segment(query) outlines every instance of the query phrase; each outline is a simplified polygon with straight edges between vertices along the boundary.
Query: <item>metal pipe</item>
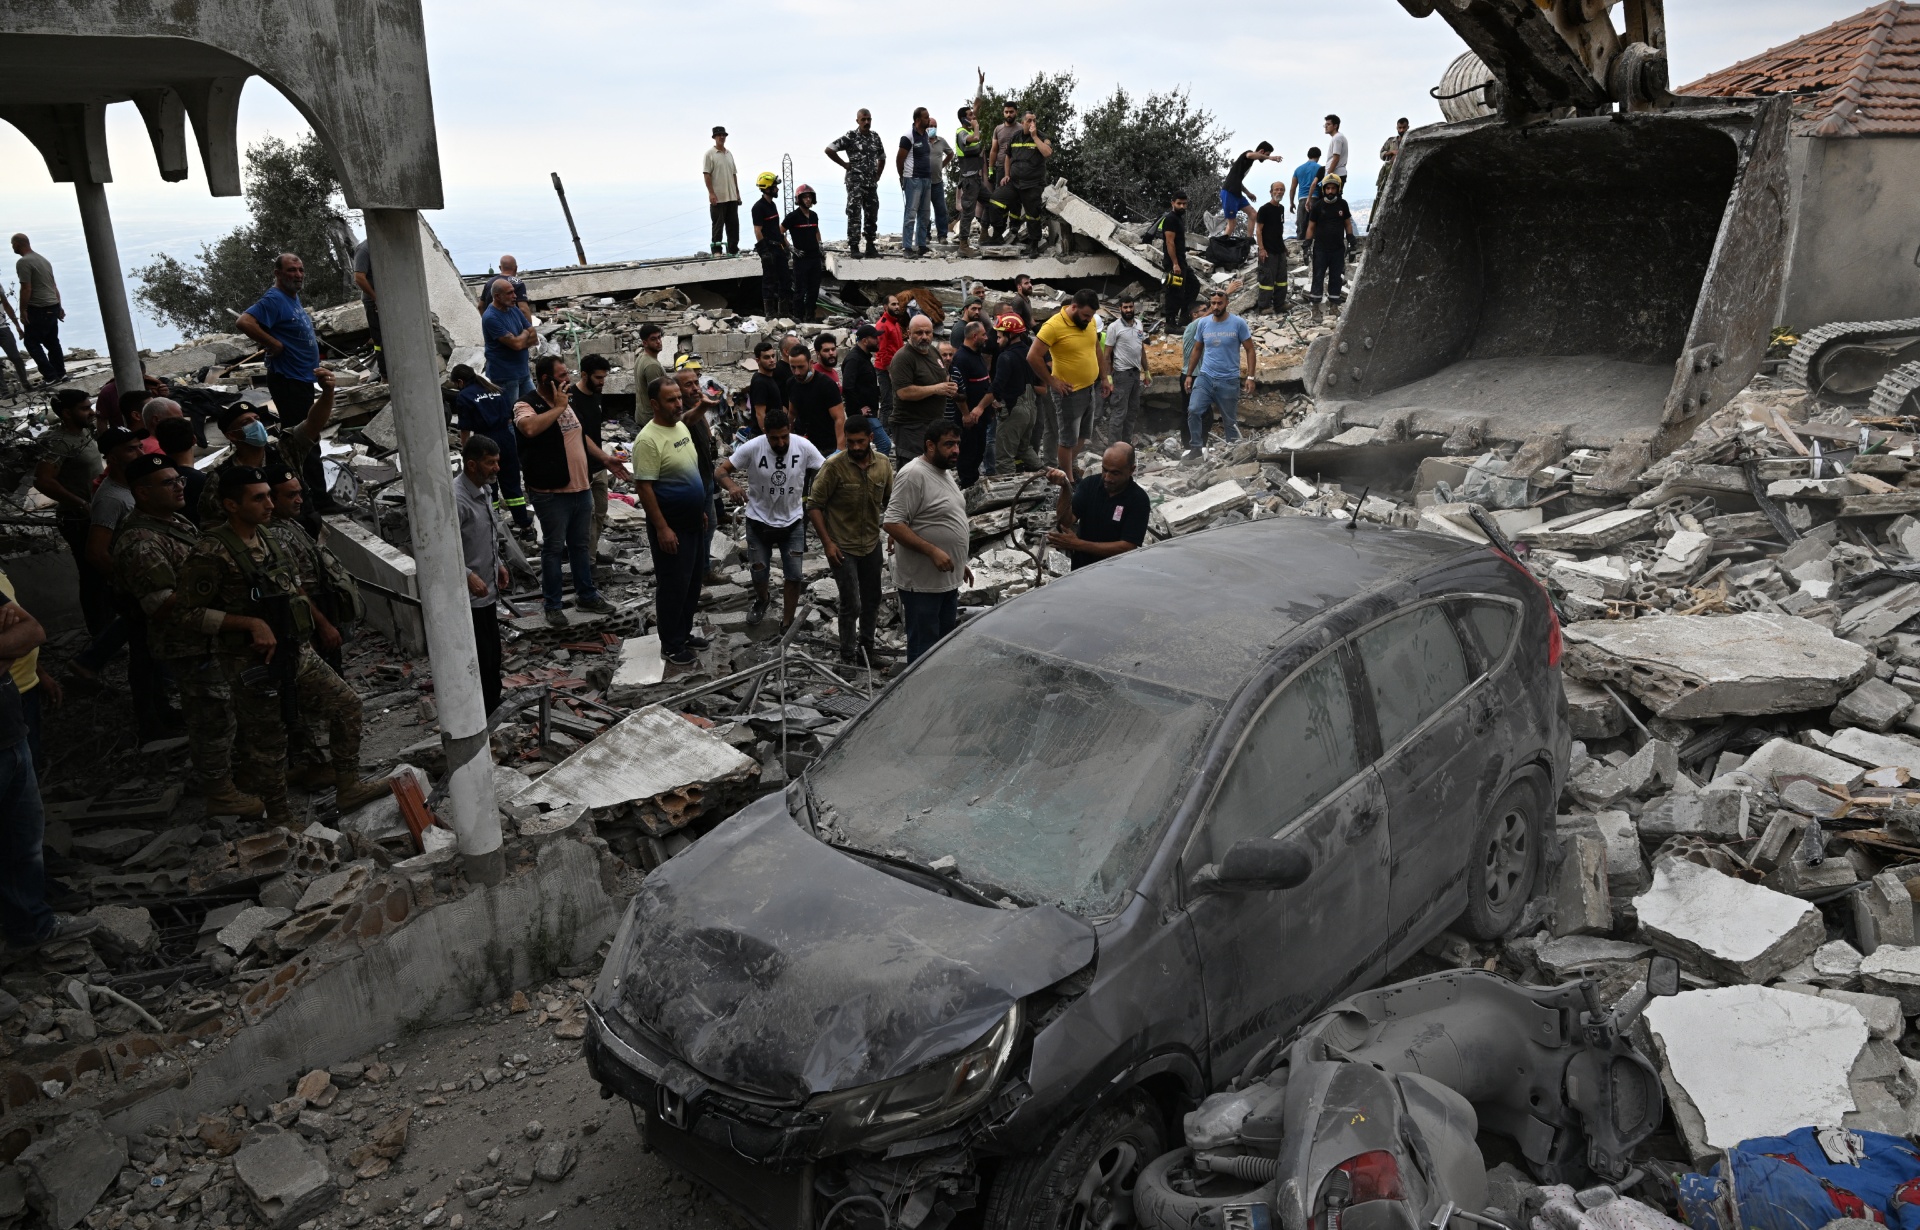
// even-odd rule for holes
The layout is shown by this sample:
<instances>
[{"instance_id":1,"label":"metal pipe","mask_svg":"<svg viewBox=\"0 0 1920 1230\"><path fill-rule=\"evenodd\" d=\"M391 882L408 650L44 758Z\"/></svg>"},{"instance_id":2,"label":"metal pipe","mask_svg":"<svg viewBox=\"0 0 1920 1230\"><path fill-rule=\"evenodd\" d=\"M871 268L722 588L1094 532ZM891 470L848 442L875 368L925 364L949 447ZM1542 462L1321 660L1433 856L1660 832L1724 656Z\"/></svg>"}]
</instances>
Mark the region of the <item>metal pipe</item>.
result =
<instances>
[{"instance_id":1,"label":"metal pipe","mask_svg":"<svg viewBox=\"0 0 1920 1230\"><path fill-rule=\"evenodd\" d=\"M398 438L417 575L442 736L448 752L451 821L470 880L494 884L505 874L501 830L493 794L492 765L454 492L418 211L368 208L363 212L372 260L377 273L393 416Z\"/></svg>"},{"instance_id":2,"label":"metal pipe","mask_svg":"<svg viewBox=\"0 0 1920 1230\"><path fill-rule=\"evenodd\" d=\"M588 262L574 222L561 180L557 172L551 172L552 184L559 198L579 264L585 266Z\"/></svg>"},{"instance_id":3,"label":"metal pipe","mask_svg":"<svg viewBox=\"0 0 1920 1230\"><path fill-rule=\"evenodd\" d=\"M113 374L118 391L124 394L144 388L136 341L108 203L103 184L88 182L83 175L74 184L102 322L107 338Z\"/></svg>"}]
</instances>

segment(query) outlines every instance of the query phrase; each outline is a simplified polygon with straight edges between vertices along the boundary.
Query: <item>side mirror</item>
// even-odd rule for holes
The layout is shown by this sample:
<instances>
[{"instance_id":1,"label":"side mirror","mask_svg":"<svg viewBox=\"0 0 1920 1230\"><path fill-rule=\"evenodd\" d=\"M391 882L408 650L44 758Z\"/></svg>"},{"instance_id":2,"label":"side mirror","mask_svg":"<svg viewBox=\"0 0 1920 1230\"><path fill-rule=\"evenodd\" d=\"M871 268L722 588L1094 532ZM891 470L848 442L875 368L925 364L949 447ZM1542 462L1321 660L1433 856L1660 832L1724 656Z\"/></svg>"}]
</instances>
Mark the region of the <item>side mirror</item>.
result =
<instances>
[{"instance_id":1,"label":"side mirror","mask_svg":"<svg viewBox=\"0 0 1920 1230\"><path fill-rule=\"evenodd\" d=\"M1649 992L1654 997L1667 997L1677 995L1680 990L1680 966L1675 958L1668 956L1653 956L1649 963L1646 981Z\"/></svg>"},{"instance_id":2,"label":"side mirror","mask_svg":"<svg viewBox=\"0 0 1920 1230\"><path fill-rule=\"evenodd\" d=\"M1247 839L1232 844L1218 865L1204 868L1194 877L1193 886L1198 892L1271 891L1292 888L1306 881L1312 873L1312 862L1293 841L1270 839Z\"/></svg>"}]
</instances>

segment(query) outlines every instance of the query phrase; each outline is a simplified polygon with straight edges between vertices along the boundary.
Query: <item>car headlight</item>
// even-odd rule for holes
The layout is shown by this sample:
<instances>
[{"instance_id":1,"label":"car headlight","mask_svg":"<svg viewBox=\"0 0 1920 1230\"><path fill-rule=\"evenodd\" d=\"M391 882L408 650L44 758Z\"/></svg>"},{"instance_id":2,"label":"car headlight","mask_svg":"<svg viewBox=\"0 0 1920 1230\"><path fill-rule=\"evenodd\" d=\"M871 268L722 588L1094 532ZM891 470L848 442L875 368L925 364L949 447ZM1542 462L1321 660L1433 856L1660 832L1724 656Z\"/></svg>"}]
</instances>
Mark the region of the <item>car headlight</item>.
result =
<instances>
[{"instance_id":1,"label":"car headlight","mask_svg":"<svg viewBox=\"0 0 1920 1230\"><path fill-rule=\"evenodd\" d=\"M1020 1029L1021 1009L1017 1002L986 1035L966 1051L889 1081L818 1095L806 1107L826 1117L817 1149L822 1156L853 1150L870 1150L900 1140L940 1130L964 1119L989 1099L1007 1065Z\"/></svg>"}]
</instances>

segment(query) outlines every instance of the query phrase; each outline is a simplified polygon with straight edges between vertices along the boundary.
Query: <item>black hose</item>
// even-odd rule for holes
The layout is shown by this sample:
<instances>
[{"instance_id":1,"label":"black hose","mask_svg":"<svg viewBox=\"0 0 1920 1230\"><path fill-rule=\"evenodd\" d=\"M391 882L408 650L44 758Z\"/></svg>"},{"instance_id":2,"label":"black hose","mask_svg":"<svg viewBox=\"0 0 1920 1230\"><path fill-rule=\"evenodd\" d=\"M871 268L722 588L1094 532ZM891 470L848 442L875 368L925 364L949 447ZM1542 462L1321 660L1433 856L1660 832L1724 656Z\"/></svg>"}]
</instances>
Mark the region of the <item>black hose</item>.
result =
<instances>
[{"instance_id":1,"label":"black hose","mask_svg":"<svg viewBox=\"0 0 1920 1230\"><path fill-rule=\"evenodd\" d=\"M832 1224L841 1211L849 1205L861 1202L870 1203L880 1211L882 1230L889 1230L893 1223L883 1202L873 1195L864 1193L857 1193L843 1198L831 1207L820 1225L819 1230L829 1230Z\"/></svg>"},{"instance_id":2,"label":"black hose","mask_svg":"<svg viewBox=\"0 0 1920 1230\"><path fill-rule=\"evenodd\" d=\"M1250 1155L1226 1156L1207 1154L1196 1154L1194 1160L1197 1168L1216 1173L1225 1174L1252 1182L1264 1182L1274 1179L1277 1175L1279 1164L1278 1157L1263 1157Z\"/></svg>"}]
</instances>

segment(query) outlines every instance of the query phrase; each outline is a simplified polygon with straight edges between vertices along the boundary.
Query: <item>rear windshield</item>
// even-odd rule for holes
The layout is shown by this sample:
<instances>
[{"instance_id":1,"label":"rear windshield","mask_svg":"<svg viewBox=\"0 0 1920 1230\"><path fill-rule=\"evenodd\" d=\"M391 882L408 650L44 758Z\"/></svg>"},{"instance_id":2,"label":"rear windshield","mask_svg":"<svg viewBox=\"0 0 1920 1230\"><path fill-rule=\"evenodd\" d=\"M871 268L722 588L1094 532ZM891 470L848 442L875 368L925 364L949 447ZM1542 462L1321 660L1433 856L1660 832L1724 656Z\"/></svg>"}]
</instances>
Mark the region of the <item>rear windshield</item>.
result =
<instances>
[{"instance_id":1,"label":"rear windshield","mask_svg":"<svg viewBox=\"0 0 1920 1230\"><path fill-rule=\"evenodd\" d=\"M955 639L924 662L905 685L887 692L821 759L809 775L815 795L844 841L857 847L928 863L952 855L965 882L1031 902L1050 902L1087 916L1115 913L1153 851L1219 709L1219 702L1045 656L981 634Z\"/></svg>"}]
</instances>

